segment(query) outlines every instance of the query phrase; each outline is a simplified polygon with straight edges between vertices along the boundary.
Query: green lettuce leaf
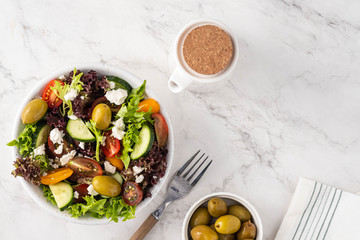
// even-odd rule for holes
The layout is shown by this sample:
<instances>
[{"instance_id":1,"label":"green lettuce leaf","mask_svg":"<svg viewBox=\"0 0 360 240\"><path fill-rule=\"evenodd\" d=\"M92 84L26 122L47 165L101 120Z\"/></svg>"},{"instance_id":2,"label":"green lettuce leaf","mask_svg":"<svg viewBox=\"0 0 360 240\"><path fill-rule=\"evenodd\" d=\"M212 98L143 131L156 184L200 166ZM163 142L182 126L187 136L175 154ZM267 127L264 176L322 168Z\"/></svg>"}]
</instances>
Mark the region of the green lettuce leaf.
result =
<instances>
[{"instance_id":1,"label":"green lettuce leaf","mask_svg":"<svg viewBox=\"0 0 360 240\"><path fill-rule=\"evenodd\" d=\"M99 151L103 136L102 137L102 132L100 130L96 128L96 122L92 120L89 121L85 123L89 130L95 135L96 141L96 159L98 162L100 161L99 156L100 152Z\"/></svg>"},{"instance_id":2,"label":"green lettuce leaf","mask_svg":"<svg viewBox=\"0 0 360 240\"><path fill-rule=\"evenodd\" d=\"M49 163L48 156L46 155L39 155L37 156L32 160L34 164L40 168L42 174L44 172L52 169Z\"/></svg>"},{"instance_id":3,"label":"green lettuce leaf","mask_svg":"<svg viewBox=\"0 0 360 240\"><path fill-rule=\"evenodd\" d=\"M40 186L42 191L43 191L43 196L54 205L57 205L54 197L49 187L49 186L41 184Z\"/></svg>"},{"instance_id":4,"label":"green lettuce leaf","mask_svg":"<svg viewBox=\"0 0 360 240\"><path fill-rule=\"evenodd\" d=\"M56 95L63 101L62 106L62 111L60 111L63 116L66 114L66 110L68 109L68 116L73 115L72 104L71 100L65 100L65 95L70 92L71 89L75 89L78 94L82 89L83 91L83 81L82 83L80 79L83 74L84 73L76 74L77 71L75 67L73 73L72 81L70 85L63 82L57 81L55 81L55 85L53 88L51 85L51 90L55 91Z\"/></svg>"},{"instance_id":5,"label":"green lettuce leaf","mask_svg":"<svg viewBox=\"0 0 360 240\"><path fill-rule=\"evenodd\" d=\"M34 148L33 142L34 134L36 131L36 125L34 124L27 124L24 129L20 134L17 140L13 140L6 145L11 146L15 146L19 149L19 153L23 156L25 157L28 156L33 152Z\"/></svg>"},{"instance_id":6,"label":"green lettuce leaf","mask_svg":"<svg viewBox=\"0 0 360 240\"><path fill-rule=\"evenodd\" d=\"M89 214L96 218L101 218L105 216L111 221L118 222L118 218L122 218L122 222L135 217L135 206L131 206L127 205L121 197L112 197L112 198L96 200L93 196L85 196L84 199L87 203L79 203L71 205L67 209L72 216L77 218L84 215L88 213Z\"/></svg>"},{"instance_id":7,"label":"green lettuce leaf","mask_svg":"<svg viewBox=\"0 0 360 240\"><path fill-rule=\"evenodd\" d=\"M139 87L135 89L132 89L132 91L127 98L126 102L117 113L116 118L122 118L127 127L125 135L122 141L123 145L123 149L122 154L120 157L124 163L125 168L127 169L129 165L130 161L130 154L133 150L134 145L139 142L139 132L143 125L147 122L153 124L153 120L151 117L151 109L147 112L138 112L138 107L139 103L144 97L145 88L146 84L146 80L144 80L143 84Z\"/></svg>"}]
</instances>

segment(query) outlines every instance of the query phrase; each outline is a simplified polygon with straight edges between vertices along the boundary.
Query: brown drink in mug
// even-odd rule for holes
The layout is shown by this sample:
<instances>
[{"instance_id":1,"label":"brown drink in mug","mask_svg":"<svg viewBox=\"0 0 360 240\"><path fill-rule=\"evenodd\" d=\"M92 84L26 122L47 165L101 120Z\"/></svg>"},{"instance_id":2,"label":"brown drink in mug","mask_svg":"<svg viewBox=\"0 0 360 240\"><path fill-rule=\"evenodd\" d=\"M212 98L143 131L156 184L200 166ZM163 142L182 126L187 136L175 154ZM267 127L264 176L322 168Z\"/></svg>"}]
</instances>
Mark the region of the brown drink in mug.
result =
<instances>
[{"instance_id":1,"label":"brown drink in mug","mask_svg":"<svg viewBox=\"0 0 360 240\"><path fill-rule=\"evenodd\" d=\"M177 65L169 80L169 87L171 91L178 93L187 87L193 82L198 82L205 83L216 82L226 78L233 70L236 64L238 57L238 51L236 38L234 38L223 24L213 20L198 20L187 25L181 30L177 38L175 53Z\"/></svg>"}]
</instances>

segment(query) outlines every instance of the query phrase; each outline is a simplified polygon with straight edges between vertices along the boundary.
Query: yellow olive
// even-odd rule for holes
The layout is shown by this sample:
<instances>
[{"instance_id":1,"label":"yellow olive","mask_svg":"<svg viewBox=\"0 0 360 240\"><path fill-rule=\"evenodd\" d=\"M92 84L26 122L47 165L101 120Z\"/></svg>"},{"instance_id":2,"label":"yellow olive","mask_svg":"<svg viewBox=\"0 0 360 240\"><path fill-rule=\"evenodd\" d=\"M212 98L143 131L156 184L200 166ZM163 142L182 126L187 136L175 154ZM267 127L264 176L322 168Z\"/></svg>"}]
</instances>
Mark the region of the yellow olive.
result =
<instances>
[{"instance_id":1,"label":"yellow olive","mask_svg":"<svg viewBox=\"0 0 360 240\"><path fill-rule=\"evenodd\" d=\"M111 122L111 111L110 107L107 104L101 103L97 105L96 105L92 113L92 120L96 123L96 127L101 130L104 130L108 128Z\"/></svg>"},{"instance_id":2,"label":"yellow olive","mask_svg":"<svg viewBox=\"0 0 360 240\"><path fill-rule=\"evenodd\" d=\"M209 200L208 205L208 210L211 216L215 217L219 217L226 214L227 212L227 206L224 200L217 198L213 198Z\"/></svg>"},{"instance_id":3,"label":"yellow olive","mask_svg":"<svg viewBox=\"0 0 360 240\"><path fill-rule=\"evenodd\" d=\"M113 177L107 176L97 176L93 178L92 183L93 186L96 192L97 192L100 194L110 197L114 197L120 194L121 190L121 186L119 182L115 179Z\"/></svg>"},{"instance_id":4,"label":"yellow olive","mask_svg":"<svg viewBox=\"0 0 360 240\"><path fill-rule=\"evenodd\" d=\"M190 220L190 227L192 228L198 225L207 225L210 223L211 217L207 210L207 208L203 207L199 207L193 214Z\"/></svg>"},{"instance_id":5,"label":"yellow olive","mask_svg":"<svg viewBox=\"0 0 360 240\"><path fill-rule=\"evenodd\" d=\"M215 228L218 233L225 234L233 234L237 232L240 228L241 223L239 219L236 217L232 215L225 215L218 218L215 223Z\"/></svg>"},{"instance_id":6,"label":"yellow olive","mask_svg":"<svg viewBox=\"0 0 360 240\"><path fill-rule=\"evenodd\" d=\"M251 220L251 215L249 211L244 207L239 205L233 205L228 207L228 214L238 217L241 222L243 222Z\"/></svg>"},{"instance_id":7,"label":"yellow olive","mask_svg":"<svg viewBox=\"0 0 360 240\"><path fill-rule=\"evenodd\" d=\"M21 118L23 123L26 124L30 124L35 123L41 119L45 114L47 112L48 106L48 105L44 100L40 99L35 99L31 101L25 106L25 107L22 112Z\"/></svg>"},{"instance_id":8,"label":"yellow olive","mask_svg":"<svg viewBox=\"0 0 360 240\"><path fill-rule=\"evenodd\" d=\"M243 240L250 239L254 239L256 235L256 226L252 223L249 221L243 223L238 233L237 234L237 240Z\"/></svg>"},{"instance_id":9,"label":"yellow olive","mask_svg":"<svg viewBox=\"0 0 360 240\"><path fill-rule=\"evenodd\" d=\"M198 225L193 228L190 233L193 240L218 240L218 234L208 226L204 225Z\"/></svg>"}]
</instances>

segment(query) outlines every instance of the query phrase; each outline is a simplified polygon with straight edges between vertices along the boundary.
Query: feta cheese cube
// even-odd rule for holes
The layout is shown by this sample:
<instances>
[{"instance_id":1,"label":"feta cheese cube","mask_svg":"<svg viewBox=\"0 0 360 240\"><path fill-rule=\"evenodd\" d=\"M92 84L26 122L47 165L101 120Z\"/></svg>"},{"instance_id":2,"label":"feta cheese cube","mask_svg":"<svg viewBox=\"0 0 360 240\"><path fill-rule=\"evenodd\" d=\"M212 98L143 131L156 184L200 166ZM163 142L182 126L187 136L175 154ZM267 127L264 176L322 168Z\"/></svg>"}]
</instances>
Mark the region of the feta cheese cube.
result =
<instances>
[{"instance_id":1,"label":"feta cheese cube","mask_svg":"<svg viewBox=\"0 0 360 240\"><path fill-rule=\"evenodd\" d=\"M57 147L58 148L54 150L54 153L57 154L61 154L62 153L64 144L62 143Z\"/></svg>"},{"instance_id":2,"label":"feta cheese cube","mask_svg":"<svg viewBox=\"0 0 360 240\"><path fill-rule=\"evenodd\" d=\"M50 135L50 140L55 144L61 144L63 142L63 138L65 135L63 131L58 128L53 128L55 129L51 130Z\"/></svg>"},{"instance_id":3,"label":"feta cheese cube","mask_svg":"<svg viewBox=\"0 0 360 240\"><path fill-rule=\"evenodd\" d=\"M141 183L144 179L144 177L141 173L141 175L137 176L135 182L137 183Z\"/></svg>"},{"instance_id":4,"label":"feta cheese cube","mask_svg":"<svg viewBox=\"0 0 360 240\"><path fill-rule=\"evenodd\" d=\"M74 115L68 115L68 118L72 120L74 120L78 119L78 117Z\"/></svg>"},{"instance_id":5,"label":"feta cheese cube","mask_svg":"<svg viewBox=\"0 0 360 240\"><path fill-rule=\"evenodd\" d=\"M115 87L115 82L111 81L109 81L109 85L110 89L114 89Z\"/></svg>"},{"instance_id":6,"label":"feta cheese cube","mask_svg":"<svg viewBox=\"0 0 360 240\"><path fill-rule=\"evenodd\" d=\"M67 164L76 154L76 152L77 151L73 150L72 151L65 155L60 158L61 165L63 166Z\"/></svg>"},{"instance_id":7,"label":"feta cheese cube","mask_svg":"<svg viewBox=\"0 0 360 240\"><path fill-rule=\"evenodd\" d=\"M114 126L112 129L112 136L113 136L118 139L121 140L122 140L126 132L124 131L125 129L125 125L122 118L120 118L117 120L112 122L112 123Z\"/></svg>"},{"instance_id":8,"label":"feta cheese cube","mask_svg":"<svg viewBox=\"0 0 360 240\"><path fill-rule=\"evenodd\" d=\"M87 190L89 194L95 196L99 194L98 191L97 193L92 184L88 186Z\"/></svg>"},{"instance_id":9,"label":"feta cheese cube","mask_svg":"<svg viewBox=\"0 0 360 240\"><path fill-rule=\"evenodd\" d=\"M74 198L78 199L79 197L79 193L76 191L74 191Z\"/></svg>"},{"instance_id":10,"label":"feta cheese cube","mask_svg":"<svg viewBox=\"0 0 360 240\"><path fill-rule=\"evenodd\" d=\"M114 174L116 171L116 167L112 165L109 161L105 161L104 163L105 171L110 172L108 173Z\"/></svg>"},{"instance_id":11,"label":"feta cheese cube","mask_svg":"<svg viewBox=\"0 0 360 240\"><path fill-rule=\"evenodd\" d=\"M38 156L39 155L45 155L45 144L43 144L34 149L34 157Z\"/></svg>"},{"instance_id":12,"label":"feta cheese cube","mask_svg":"<svg viewBox=\"0 0 360 240\"><path fill-rule=\"evenodd\" d=\"M66 93L64 97L65 101L69 101L68 100L72 101L77 97L78 93L76 89L72 88L71 88L67 94Z\"/></svg>"},{"instance_id":13,"label":"feta cheese cube","mask_svg":"<svg viewBox=\"0 0 360 240\"><path fill-rule=\"evenodd\" d=\"M117 105L121 105L125 100L127 98L128 94L127 90L121 89L117 89L115 90L111 90L106 92L105 97L112 103Z\"/></svg>"},{"instance_id":14,"label":"feta cheese cube","mask_svg":"<svg viewBox=\"0 0 360 240\"><path fill-rule=\"evenodd\" d=\"M104 146L105 146L106 135L105 137L103 134L101 141L101 145Z\"/></svg>"},{"instance_id":15,"label":"feta cheese cube","mask_svg":"<svg viewBox=\"0 0 360 240\"><path fill-rule=\"evenodd\" d=\"M145 168L135 166L134 165L133 170L134 175L137 175L141 173L144 169Z\"/></svg>"}]
</instances>

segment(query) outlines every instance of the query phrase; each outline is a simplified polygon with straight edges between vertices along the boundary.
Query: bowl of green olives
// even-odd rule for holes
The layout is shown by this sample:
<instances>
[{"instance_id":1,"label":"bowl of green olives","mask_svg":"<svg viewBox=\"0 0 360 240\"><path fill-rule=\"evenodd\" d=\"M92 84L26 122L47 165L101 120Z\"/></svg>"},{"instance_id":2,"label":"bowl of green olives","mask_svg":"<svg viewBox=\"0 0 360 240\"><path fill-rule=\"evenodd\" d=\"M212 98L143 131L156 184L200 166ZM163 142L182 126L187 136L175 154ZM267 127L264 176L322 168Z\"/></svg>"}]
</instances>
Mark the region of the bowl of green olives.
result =
<instances>
[{"instance_id":1,"label":"bowl of green olives","mask_svg":"<svg viewBox=\"0 0 360 240\"><path fill-rule=\"evenodd\" d=\"M186 215L183 223L182 232L182 236L183 240L263 240L263 228L259 215L253 206L246 200L232 193L219 192L207 195L198 200L189 210Z\"/></svg>"}]
</instances>

